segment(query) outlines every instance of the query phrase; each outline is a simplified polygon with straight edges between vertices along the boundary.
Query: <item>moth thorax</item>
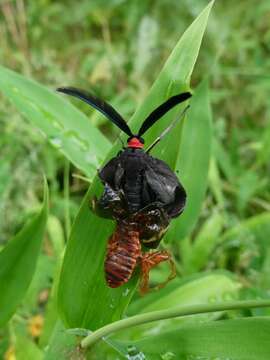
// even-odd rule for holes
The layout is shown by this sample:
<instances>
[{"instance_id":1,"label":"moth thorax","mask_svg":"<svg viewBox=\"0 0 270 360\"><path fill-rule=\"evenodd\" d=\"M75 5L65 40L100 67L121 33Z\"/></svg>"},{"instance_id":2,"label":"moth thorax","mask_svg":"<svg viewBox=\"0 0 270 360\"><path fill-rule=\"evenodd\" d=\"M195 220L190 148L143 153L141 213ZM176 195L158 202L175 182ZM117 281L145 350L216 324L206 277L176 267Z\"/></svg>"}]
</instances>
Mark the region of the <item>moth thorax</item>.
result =
<instances>
[{"instance_id":1,"label":"moth thorax","mask_svg":"<svg viewBox=\"0 0 270 360\"><path fill-rule=\"evenodd\" d=\"M142 139L140 139L137 137L132 137L128 139L128 147L131 148L143 148L144 144Z\"/></svg>"}]
</instances>

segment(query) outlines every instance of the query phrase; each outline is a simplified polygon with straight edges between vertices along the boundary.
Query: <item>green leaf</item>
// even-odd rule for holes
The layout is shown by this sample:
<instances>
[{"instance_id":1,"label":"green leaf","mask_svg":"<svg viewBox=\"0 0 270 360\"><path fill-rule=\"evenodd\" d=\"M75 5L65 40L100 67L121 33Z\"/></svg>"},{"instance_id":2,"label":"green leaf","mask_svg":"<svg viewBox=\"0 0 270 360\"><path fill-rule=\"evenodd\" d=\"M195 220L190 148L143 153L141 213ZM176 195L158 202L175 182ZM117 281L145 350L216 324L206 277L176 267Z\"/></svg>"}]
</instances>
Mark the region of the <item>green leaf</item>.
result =
<instances>
[{"instance_id":1,"label":"green leaf","mask_svg":"<svg viewBox=\"0 0 270 360\"><path fill-rule=\"evenodd\" d=\"M88 328L94 330L110 322L120 318L129 302L137 283L136 275L124 286L117 289L111 289L107 287L104 280L103 265L107 240L113 231L113 222L107 221L97 217L89 211L89 200L95 195L99 196L103 189L97 177L86 196L73 226L66 250L59 289L59 307L62 318L65 324L70 327ZM131 120L130 125L136 129L146 115L169 96L180 91L183 86L188 86L188 82L197 57L210 10L213 5L212 1L182 36L142 105ZM170 163L175 156L170 155L175 150L172 146L168 152L162 152L168 144L168 139L157 148L162 158ZM155 132L159 133L166 124L163 120L159 125L150 131L147 140L155 137ZM114 145L109 157L115 156L119 145ZM171 111L166 118L167 122L172 120L175 112ZM180 138L175 128L172 137Z\"/></svg>"},{"instance_id":2,"label":"green leaf","mask_svg":"<svg viewBox=\"0 0 270 360\"><path fill-rule=\"evenodd\" d=\"M191 106L189 112L182 129L181 141L175 168L180 175L184 187L187 193L187 203L184 211L180 218L174 221L171 225L167 238L171 241L176 241L188 235L192 230L199 216L207 186L208 172L210 159L212 136L211 113L209 104L208 85L205 80L197 88L191 101Z\"/></svg>"},{"instance_id":3,"label":"green leaf","mask_svg":"<svg viewBox=\"0 0 270 360\"><path fill-rule=\"evenodd\" d=\"M269 279L270 273L270 251L269 247L270 227L270 212L265 212L249 218L243 221L226 231L219 239L218 246L214 255L217 260L220 256L222 258L227 248L238 246L240 248L239 251L244 250L248 250L251 242L256 246L254 255L252 256L252 260L249 266L249 270L252 271L252 276L254 280L254 270L257 272L256 276L260 283L260 287L269 288L270 283Z\"/></svg>"},{"instance_id":4,"label":"green leaf","mask_svg":"<svg viewBox=\"0 0 270 360\"><path fill-rule=\"evenodd\" d=\"M212 0L185 32L180 39L164 66L157 79L153 85L148 95L141 106L137 110L134 116L129 123L136 133L144 118L156 107L166 100L170 96L177 94L184 90L190 86L190 78L196 62L210 12L214 2ZM154 149L151 153L161 159L165 161L174 169L178 169L177 162L181 138L180 134L182 125L180 121L170 134L164 138ZM179 107L176 107L164 116L160 122L149 130L145 136L146 144L151 144L160 134L179 114Z\"/></svg>"},{"instance_id":5,"label":"green leaf","mask_svg":"<svg viewBox=\"0 0 270 360\"><path fill-rule=\"evenodd\" d=\"M229 301L238 298L238 294L241 287L240 283L235 280L230 276L225 273L216 273L211 274L199 274L196 278L184 283L179 278L158 292L152 293L146 297L140 298L130 305L128 315L134 315L172 308L178 306L183 306L190 305L219 303L223 301ZM159 321L130 328L127 332L120 334L121 338L130 339L138 339L156 333L157 328L159 332L170 330L187 323L209 321L218 317L222 313L210 313L176 318ZM118 333L115 338L119 338Z\"/></svg>"},{"instance_id":6,"label":"green leaf","mask_svg":"<svg viewBox=\"0 0 270 360\"><path fill-rule=\"evenodd\" d=\"M195 239L191 244L191 239L188 239L190 244L189 243L188 251L181 251L182 259L183 273L190 274L200 270L207 265L210 256L216 245L219 241L220 235L224 221L224 217L220 213L216 211L210 218L206 220ZM180 247L183 243L185 242L181 242Z\"/></svg>"},{"instance_id":7,"label":"green leaf","mask_svg":"<svg viewBox=\"0 0 270 360\"><path fill-rule=\"evenodd\" d=\"M200 323L182 327L176 330L162 333L133 343L138 352L143 352L147 360L169 359L212 360L210 359L228 360L265 360L270 358L270 344L269 340L270 320L267 316L266 318L251 318L221 321L199 324Z\"/></svg>"},{"instance_id":8,"label":"green leaf","mask_svg":"<svg viewBox=\"0 0 270 360\"><path fill-rule=\"evenodd\" d=\"M218 272L214 273L197 274L189 278L185 277L185 281L177 279L173 281L166 287L156 292L151 292L148 296L139 298L130 305L129 315L134 315L138 313L142 313L159 310L166 309L170 307L189 305L200 303L212 303L225 301L234 299L237 295L238 291L241 287L240 283L235 280L229 272Z\"/></svg>"},{"instance_id":9,"label":"green leaf","mask_svg":"<svg viewBox=\"0 0 270 360\"><path fill-rule=\"evenodd\" d=\"M83 329L76 329L66 330L60 320L58 320L53 330L48 346L46 346L45 354L43 360L52 360L83 359L110 359L114 358L119 360L125 358L121 353L121 349L118 349L118 344L115 344L109 340L103 341L96 345L93 349L89 349L86 357L86 351L79 346L80 339L86 336L90 331Z\"/></svg>"},{"instance_id":10,"label":"green leaf","mask_svg":"<svg viewBox=\"0 0 270 360\"><path fill-rule=\"evenodd\" d=\"M72 358L76 359L80 359L80 350L77 345L78 345L78 341L76 336L68 333L64 328L63 324L59 320L55 326L49 343L45 351L44 360L53 360L57 359L59 360L72 359Z\"/></svg>"},{"instance_id":11,"label":"green leaf","mask_svg":"<svg viewBox=\"0 0 270 360\"><path fill-rule=\"evenodd\" d=\"M54 279L51 285L51 289L48 301L47 302L44 317L44 323L41 335L39 339L39 346L44 347L47 345L59 318L57 308L57 290L59 282L60 273L62 262L64 250L64 236L63 229L59 220L55 217L49 215L47 229L48 227L48 234L52 244L54 251L54 257L56 260L56 265L54 269L54 273L52 277Z\"/></svg>"},{"instance_id":12,"label":"green leaf","mask_svg":"<svg viewBox=\"0 0 270 360\"><path fill-rule=\"evenodd\" d=\"M39 255L41 244L43 237L47 218L48 206L48 189L46 184L44 190L44 204L39 214L37 215L11 240L7 244L0 254L0 310L0 326L3 326L13 314L25 295L35 272L37 260Z\"/></svg>"},{"instance_id":13,"label":"green leaf","mask_svg":"<svg viewBox=\"0 0 270 360\"><path fill-rule=\"evenodd\" d=\"M34 275L32 279L31 283L25 295L21 306L22 312L29 313L33 313L36 311L36 307L38 303L39 294L45 289L51 288L51 279L53 278L54 270L56 264L52 256L48 256L42 252L38 257Z\"/></svg>"},{"instance_id":14,"label":"green leaf","mask_svg":"<svg viewBox=\"0 0 270 360\"><path fill-rule=\"evenodd\" d=\"M43 358L43 354L42 352L34 342L25 336L21 335L17 335L19 336L16 336L15 347L16 360L25 360L29 359L42 360Z\"/></svg>"},{"instance_id":15,"label":"green leaf","mask_svg":"<svg viewBox=\"0 0 270 360\"><path fill-rule=\"evenodd\" d=\"M51 287L50 295L48 301L46 305L46 310L44 316L44 323L41 336L40 335L39 341L39 345L43 347L44 347L48 344L57 323L59 320L59 318L57 306L57 290L59 283L60 272L62 263L62 258L58 258L53 278L54 280Z\"/></svg>"},{"instance_id":16,"label":"green leaf","mask_svg":"<svg viewBox=\"0 0 270 360\"><path fill-rule=\"evenodd\" d=\"M41 130L48 138L51 143L69 159L72 163L86 174L90 179L94 176L97 168L110 148L109 143L103 135L94 127L86 116L78 110L62 96L31 80L27 79L20 75L12 71L0 66L0 90L15 104L18 109L33 125Z\"/></svg>"},{"instance_id":17,"label":"green leaf","mask_svg":"<svg viewBox=\"0 0 270 360\"><path fill-rule=\"evenodd\" d=\"M225 208L225 199L223 194L222 183L221 175L215 158L213 155L214 151L214 148L212 151L212 156L210 161L209 174L209 180L208 178L209 186L210 190L214 197L216 201L217 205L220 210L224 210ZM224 213L224 218L226 215L226 213ZM225 218L224 221L225 223Z\"/></svg>"}]
</instances>

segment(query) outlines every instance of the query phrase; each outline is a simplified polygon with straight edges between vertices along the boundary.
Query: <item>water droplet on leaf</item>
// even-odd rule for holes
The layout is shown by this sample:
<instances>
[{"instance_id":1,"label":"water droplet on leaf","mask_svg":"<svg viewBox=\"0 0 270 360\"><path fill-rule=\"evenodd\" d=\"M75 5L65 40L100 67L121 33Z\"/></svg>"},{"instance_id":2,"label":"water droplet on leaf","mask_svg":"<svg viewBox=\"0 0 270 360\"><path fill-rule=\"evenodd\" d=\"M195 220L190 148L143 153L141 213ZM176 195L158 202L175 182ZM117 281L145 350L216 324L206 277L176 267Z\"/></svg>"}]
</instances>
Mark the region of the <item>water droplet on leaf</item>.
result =
<instances>
[{"instance_id":1,"label":"water droplet on leaf","mask_svg":"<svg viewBox=\"0 0 270 360\"><path fill-rule=\"evenodd\" d=\"M127 359L130 360L145 360L146 358L144 354L137 349L134 345L130 345L129 347L128 345L127 352L128 352Z\"/></svg>"},{"instance_id":2,"label":"water droplet on leaf","mask_svg":"<svg viewBox=\"0 0 270 360\"><path fill-rule=\"evenodd\" d=\"M53 146L58 149L62 147L62 140L60 138L54 137L50 137L49 139Z\"/></svg>"},{"instance_id":3,"label":"water droplet on leaf","mask_svg":"<svg viewBox=\"0 0 270 360\"><path fill-rule=\"evenodd\" d=\"M123 291L122 296L126 297L129 293L130 291L130 289L128 288Z\"/></svg>"},{"instance_id":4,"label":"water droplet on leaf","mask_svg":"<svg viewBox=\"0 0 270 360\"><path fill-rule=\"evenodd\" d=\"M76 147L80 148L82 151L86 151L89 149L89 145L87 141L81 138L76 132L72 130L68 130L63 133L63 135L76 145Z\"/></svg>"},{"instance_id":5,"label":"water droplet on leaf","mask_svg":"<svg viewBox=\"0 0 270 360\"><path fill-rule=\"evenodd\" d=\"M162 360L171 360L176 358L176 355L172 352L169 351L161 355Z\"/></svg>"}]
</instances>

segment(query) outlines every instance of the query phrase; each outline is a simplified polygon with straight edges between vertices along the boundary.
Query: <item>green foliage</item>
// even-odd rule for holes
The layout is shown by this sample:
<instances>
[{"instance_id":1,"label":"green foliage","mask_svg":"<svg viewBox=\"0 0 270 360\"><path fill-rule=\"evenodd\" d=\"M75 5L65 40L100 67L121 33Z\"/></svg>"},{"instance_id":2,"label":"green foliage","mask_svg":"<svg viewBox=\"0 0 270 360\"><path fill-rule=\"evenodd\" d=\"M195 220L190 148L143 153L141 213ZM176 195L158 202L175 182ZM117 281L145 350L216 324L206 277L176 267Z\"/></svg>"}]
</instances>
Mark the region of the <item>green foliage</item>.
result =
<instances>
[{"instance_id":1,"label":"green foliage","mask_svg":"<svg viewBox=\"0 0 270 360\"><path fill-rule=\"evenodd\" d=\"M194 279L185 278L185 282L178 279L170 284L159 292L153 293L146 297L138 299L132 302L128 309L128 315L133 315L147 313L153 311L163 310L175 307L196 304L208 304L236 299L238 295L241 284L227 274L218 274L213 273L211 274L199 275ZM204 314L172 319L164 320L135 327L130 329L124 333L120 334L120 338L128 340L130 339L137 340L155 333L155 329L159 329L159 332L171 330L188 323L195 323L218 319L222 317L223 313L214 313L210 314ZM119 339L118 333L115 338Z\"/></svg>"},{"instance_id":2,"label":"green foliage","mask_svg":"<svg viewBox=\"0 0 270 360\"><path fill-rule=\"evenodd\" d=\"M268 101L269 85L269 1L263 0L254 6L253 0L217 2L211 15L199 60L194 68L211 6L206 0L154 2L147 0L142 2L82 0L79 4L71 1L33 1L16 0L0 2L0 27L1 45L0 90L3 94L0 105L0 241L2 248L0 255L0 358L6 359L79 359L196 359L267 360L270 356L268 336L270 308L226 310L227 302L236 299L261 301L269 298L270 253L269 248L270 224L269 158L270 152L270 130ZM176 171L188 194L187 206L182 216L173 221L161 247L166 247L172 252L177 269L177 278L165 287L142 298L136 292L138 272L126 286L115 291L104 286L103 261L107 239L113 230L114 223L99 218L90 212L89 202L94 195L100 196L102 187L95 174L98 166L116 154L120 147L120 141L110 149L110 143L116 139L117 131L102 115L80 102L74 101L76 108L62 96L50 90L63 85L72 85L90 89L115 106L136 132L144 117L170 95L192 88L193 95L187 115L154 149L153 155L164 160ZM90 330L102 330L105 324L118 326L121 318L131 320L133 316L143 316L141 324L109 335L90 349L82 350L78 345ZM222 311L171 318L145 323L148 315L153 311L165 312L178 306L201 305L211 308L222 302L225 306ZM149 131L146 138L147 147L180 112L179 108L173 110ZM40 205L43 171L48 179L50 191L50 214L43 246L47 208L46 192L42 209L35 217ZM151 284L156 285L165 279L169 270L164 264L151 271ZM79 328L66 331L60 316L66 326ZM8 240L21 228L15 238ZM185 31L195 17L193 24Z\"/></svg>"},{"instance_id":3,"label":"green foliage","mask_svg":"<svg viewBox=\"0 0 270 360\"><path fill-rule=\"evenodd\" d=\"M36 264L39 254L46 224L48 208L48 193L47 184L44 187L44 204L39 214L18 233L5 247L0 254L0 292L1 290L0 306L2 310L0 317L0 326L3 327L14 313L17 307L21 302L32 279L35 271Z\"/></svg>"},{"instance_id":4,"label":"green foliage","mask_svg":"<svg viewBox=\"0 0 270 360\"><path fill-rule=\"evenodd\" d=\"M253 318L249 319L239 319L228 321L222 321L184 326L176 330L162 333L133 343L136 350L144 354L146 359L153 360L160 359L202 359L209 360L213 358L224 359L250 360L265 359L269 358L270 348L268 337L268 332L270 328L270 320L266 318Z\"/></svg>"},{"instance_id":5,"label":"green foliage","mask_svg":"<svg viewBox=\"0 0 270 360\"><path fill-rule=\"evenodd\" d=\"M181 180L187 192L187 202L185 211L179 220L175 221L171 229L169 234L171 241L178 241L182 238L190 234L198 219L205 195L207 184L208 172L211 149L212 135L211 117L207 81L198 86L191 101L191 106L190 113L187 120L184 124L181 134L181 140L178 152L178 157L175 166L175 171L180 174Z\"/></svg>"},{"instance_id":6,"label":"green foliage","mask_svg":"<svg viewBox=\"0 0 270 360\"><path fill-rule=\"evenodd\" d=\"M46 135L51 143L69 159L73 164L84 172L88 176L92 178L96 171L96 169L104 155L109 148L109 143L100 133L88 120L84 115L63 99L57 94L32 81L28 80L17 74L2 67L0 69L0 89L17 107L21 113Z\"/></svg>"}]
</instances>

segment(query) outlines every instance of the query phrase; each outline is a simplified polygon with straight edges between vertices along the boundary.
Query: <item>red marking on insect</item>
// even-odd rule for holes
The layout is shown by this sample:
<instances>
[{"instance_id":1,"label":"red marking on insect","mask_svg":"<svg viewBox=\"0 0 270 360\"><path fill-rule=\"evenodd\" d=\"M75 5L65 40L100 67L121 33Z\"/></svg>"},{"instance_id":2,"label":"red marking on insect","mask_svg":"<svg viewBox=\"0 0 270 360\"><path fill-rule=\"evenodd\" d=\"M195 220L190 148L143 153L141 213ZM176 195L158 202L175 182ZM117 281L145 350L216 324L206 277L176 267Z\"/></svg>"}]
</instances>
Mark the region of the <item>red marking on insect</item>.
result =
<instances>
[{"instance_id":1,"label":"red marking on insect","mask_svg":"<svg viewBox=\"0 0 270 360\"><path fill-rule=\"evenodd\" d=\"M131 148L143 148L144 145L143 142L139 141L141 140L136 137L132 137L128 142L128 147Z\"/></svg>"}]
</instances>

